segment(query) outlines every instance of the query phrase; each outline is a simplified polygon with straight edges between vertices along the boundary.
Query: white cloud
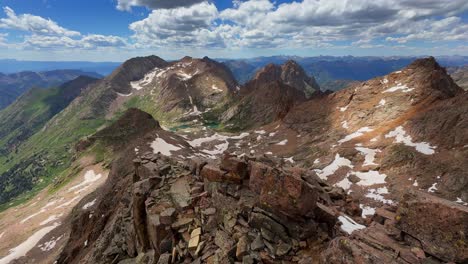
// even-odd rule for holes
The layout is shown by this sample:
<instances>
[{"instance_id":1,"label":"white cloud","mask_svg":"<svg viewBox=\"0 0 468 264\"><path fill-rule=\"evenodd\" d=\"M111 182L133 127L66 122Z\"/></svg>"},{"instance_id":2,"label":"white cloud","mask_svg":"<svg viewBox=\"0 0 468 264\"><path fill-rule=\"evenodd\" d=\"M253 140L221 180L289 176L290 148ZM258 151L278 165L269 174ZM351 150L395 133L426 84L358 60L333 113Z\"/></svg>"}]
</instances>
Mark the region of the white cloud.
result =
<instances>
[{"instance_id":1,"label":"white cloud","mask_svg":"<svg viewBox=\"0 0 468 264\"><path fill-rule=\"evenodd\" d=\"M42 18L42 17L29 14L16 15L13 9L9 7L4 7L4 11L7 17L0 19L0 28L18 30L25 31L40 35L53 35L74 36L78 36L81 34L79 32L66 29L60 26L55 22L49 19Z\"/></svg>"},{"instance_id":2,"label":"white cloud","mask_svg":"<svg viewBox=\"0 0 468 264\"><path fill-rule=\"evenodd\" d=\"M86 49L95 49L103 47L105 48L112 47L125 47L127 44L123 38L115 36L93 35L87 35L79 39L75 39L65 36L51 36L35 35L35 34L25 38L25 40L22 44L24 48L43 49L71 48Z\"/></svg>"},{"instance_id":3,"label":"white cloud","mask_svg":"<svg viewBox=\"0 0 468 264\"><path fill-rule=\"evenodd\" d=\"M153 10L151 14L143 20L132 23L129 27L134 33L133 37L139 46L161 46L165 45L186 46L210 46L222 39L214 27L213 21L218 17L218 10L214 4L204 2L202 3L193 5L189 7L181 7L170 9L163 9Z\"/></svg>"},{"instance_id":4,"label":"white cloud","mask_svg":"<svg viewBox=\"0 0 468 264\"><path fill-rule=\"evenodd\" d=\"M401 0L361 0L345 1L323 0L299 0L280 4L272 0L234 0L232 8L219 11L212 1L202 0L117 0L117 7L121 10L130 10L134 7L145 7L153 10L146 18L129 24L129 28L133 33L129 40L118 36L86 35L62 27L52 20L29 14L17 15L11 8L5 7L6 18L0 18L0 28L22 30L30 33L25 38L23 45L27 47L44 48L76 48L88 50L103 47L124 47L135 51L159 48L167 50L192 50L197 49L208 53L212 49L226 48L226 50L257 49L263 51L270 49L355 49L382 49L405 50L415 52L414 48L424 48L419 42L431 42L431 47L449 43L453 47L453 42L460 47L450 51L467 50L462 42L468 40L468 24L461 17L468 9L468 2L464 0L427 0L423 1ZM6 41L4 36L0 43Z\"/></svg>"},{"instance_id":5,"label":"white cloud","mask_svg":"<svg viewBox=\"0 0 468 264\"><path fill-rule=\"evenodd\" d=\"M220 18L225 20L229 20L248 27L258 25L270 12L274 10L274 4L268 0L249 0L251 1L241 2L236 4L234 8L224 10L220 14Z\"/></svg>"},{"instance_id":6,"label":"white cloud","mask_svg":"<svg viewBox=\"0 0 468 264\"><path fill-rule=\"evenodd\" d=\"M6 18L0 18L0 28L4 29L25 31L30 34L24 36L23 43L6 43L6 34L0 34L0 45L5 46L14 47L18 49L67 49L71 48L78 49L96 49L102 47L124 47L128 45L125 39L119 36L91 34L83 35L79 32L66 29L60 26L52 20L29 14L24 14L18 15L9 7L4 8Z\"/></svg>"},{"instance_id":7,"label":"white cloud","mask_svg":"<svg viewBox=\"0 0 468 264\"><path fill-rule=\"evenodd\" d=\"M180 7L188 7L193 5L199 3L206 1L207 0L117 0L117 9L122 10L129 11L133 7L141 6L146 7L152 9L170 9Z\"/></svg>"}]
</instances>

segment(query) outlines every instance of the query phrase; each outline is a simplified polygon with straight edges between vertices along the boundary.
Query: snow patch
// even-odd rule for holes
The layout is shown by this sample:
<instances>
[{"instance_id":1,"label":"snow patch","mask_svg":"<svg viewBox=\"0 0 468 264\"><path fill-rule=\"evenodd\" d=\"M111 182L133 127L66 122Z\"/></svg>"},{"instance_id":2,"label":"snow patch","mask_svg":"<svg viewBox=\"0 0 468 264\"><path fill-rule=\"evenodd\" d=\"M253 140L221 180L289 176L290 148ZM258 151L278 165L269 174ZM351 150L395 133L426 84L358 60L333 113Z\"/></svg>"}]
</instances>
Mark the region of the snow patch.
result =
<instances>
[{"instance_id":1,"label":"snow patch","mask_svg":"<svg viewBox=\"0 0 468 264\"><path fill-rule=\"evenodd\" d=\"M357 176L361 180L356 184L363 186L371 186L377 184L382 184L386 183L385 178L388 176L385 174L381 174L377 171L371 170L370 171L364 172L354 172L353 174Z\"/></svg>"},{"instance_id":2,"label":"snow patch","mask_svg":"<svg viewBox=\"0 0 468 264\"><path fill-rule=\"evenodd\" d=\"M463 201L461 198L457 197L457 200L455 202L463 205L466 206L468 205L468 203ZM0 237L1 239L1 234Z\"/></svg>"},{"instance_id":3,"label":"snow patch","mask_svg":"<svg viewBox=\"0 0 468 264\"><path fill-rule=\"evenodd\" d=\"M200 147L202 144L213 141L225 141L215 146L213 150L202 150L202 151L207 154L211 156L208 157L212 159L216 159L217 155L221 154L227 150L229 146L229 139L234 140L239 140L249 136L249 133L244 132L237 136L227 136L216 133L211 136L203 138L194 139L194 140L187 142L193 147Z\"/></svg>"},{"instance_id":4,"label":"snow patch","mask_svg":"<svg viewBox=\"0 0 468 264\"><path fill-rule=\"evenodd\" d=\"M8 255L0 259L0 264L7 264L19 258L24 256L32 249L33 249L40 240L51 231L60 225L60 223L54 223L53 225L46 227L45 227L41 229L36 232L25 241L16 247L10 250Z\"/></svg>"},{"instance_id":5,"label":"snow patch","mask_svg":"<svg viewBox=\"0 0 468 264\"><path fill-rule=\"evenodd\" d=\"M363 127L361 128L355 132L338 141L338 143L343 144L341 143L347 142L353 139L361 136L365 134L364 133L373 131L373 129L368 127Z\"/></svg>"},{"instance_id":6,"label":"snow patch","mask_svg":"<svg viewBox=\"0 0 468 264\"><path fill-rule=\"evenodd\" d=\"M215 91L219 93L219 92L223 92L223 90L219 88L215 85L213 84L211 88Z\"/></svg>"},{"instance_id":7,"label":"snow patch","mask_svg":"<svg viewBox=\"0 0 468 264\"><path fill-rule=\"evenodd\" d=\"M382 187L382 188L375 189L371 189L370 188L369 193L366 194L366 197L379 201L385 204L390 204L390 205L394 204L394 201L387 199L384 198L383 194L388 194L388 190L386 187Z\"/></svg>"},{"instance_id":8,"label":"snow patch","mask_svg":"<svg viewBox=\"0 0 468 264\"><path fill-rule=\"evenodd\" d=\"M118 92L116 92L117 95L123 97L128 97L132 95L132 93L127 94L123 94Z\"/></svg>"},{"instance_id":9,"label":"snow patch","mask_svg":"<svg viewBox=\"0 0 468 264\"><path fill-rule=\"evenodd\" d=\"M62 214L56 215L52 215L50 216L45 220L40 223L40 226L46 225L57 220L59 220L60 217L63 216L63 212Z\"/></svg>"},{"instance_id":10,"label":"snow patch","mask_svg":"<svg viewBox=\"0 0 468 264\"><path fill-rule=\"evenodd\" d=\"M435 153L435 148L438 148L435 146L431 146L429 143L425 142L414 143L411 136L406 134L406 133L402 126L399 126L392 131L385 135L385 138L395 138L395 142L398 143L402 143L406 145L407 146L414 147L417 151L426 155L431 155Z\"/></svg>"},{"instance_id":11,"label":"snow patch","mask_svg":"<svg viewBox=\"0 0 468 264\"><path fill-rule=\"evenodd\" d=\"M94 200L85 204L82 208L84 210L86 210L90 208L95 205L96 201L98 200L96 199L94 199Z\"/></svg>"},{"instance_id":12,"label":"snow patch","mask_svg":"<svg viewBox=\"0 0 468 264\"><path fill-rule=\"evenodd\" d=\"M349 181L348 176L348 174L343 180L335 184L336 187L339 187L344 189L345 190L349 190L351 188L352 182Z\"/></svg>"},{"instance_id":13,"label":"snow patch","mask_svg":"<svg viewBox=\"0 0 468 264\"><path fill-rule=\"evenodd\" d=\"M378 107L383 107L384 105L385 107L386 101L385 99L381 99L379 102Z\"/></svg>"},{"instance_id":14,"label":"snow patch","mask_svg":"<svg viewBox=\"0 0 468 264\"><path fill-rule=\"evenodd\" d=\"M374 215L376 211L375 208L368 206L367 206L360 204L360 208L362 209L362 213L361 217L366 218L368 217L366 216L372 216Z\"/></svg>"},{"instance_id":15,"label":"snow patch","mask_svg":"<svg viewBox=\"0 0 468 264\"><path fill-rule=\"evenodd\" d=\"M276 145L285 145L289 142L288 141L286 138L285 140L283 140L275 144Z\"/></svg>"},{"instance_id":16,"label":"snow patch","mask_svg":"<svg viewBox=\"0 0 468 264\"><path fill-rule=\"evenodd\" d=\"M176 146L166 142L164 139L158 137L150 145L153 150L154 153L158 153L159 151L162 155L166 156L170 156L172 155L171 152L173 151L177 151L181 149L181 147Z\"/></svg>"},{"instance_id":17,"label":"snow patch","mask_svg":"<svg viewBox=\"0 0 468 264\"><path fill-rule=\"evenodd\" d=\"M357 230L364 229L366 228L366 226L356 223L353 219L348 216L344 215L338 217L338 220L342 222L341 229L349 234L350 234Z\"/></svg>"},{"instance_id":18,"label":"snow patch","mask_svg":"<svg viewBox=\"0 0 468 264\"><path fill-rule=\"evenodd\" d=\"M437 183L434 183L428 190L428 192L433 193L437 190Z\"/></svg>"},{"instance_id":19,"label":"snow patch","mask_svg":"<svg viewBox=\"0 0 468 264\"><path fill-rule=\"evenodd\" d=\"M68 189L68 193L69 192L85 187L87 187L92 183L98 181L102 176L102 174L97 174L93 171L95 170L89 170L85 173L83 182L72 187ZM82 189L78 191L78 193L81 192ZM76 191L75 193L77 193Z\"/></svg>"},{"instance_id":20,"label":"snow patch","mask_svg":"<svg viewBox=\"0 0 468 264\"><path fill-rule=\"evenodd\" d=\"M63 235L57 238L51 238L53 239L49 241L39 245L38 247L44 252L52 250L56 245L59 240L63 237Z\"/></svg>"},{"instance_id":21,"label":"snow patch","mask_svg":"<svg viewBox=\"0 0 468 264\"><path fill-rule=\"evenodd\" d=\"M374 163L375 157L377 153L381 152L381 150L377 149L372 149L361 147L356 147L356 151L357 150L366 157L365 158L363 165L364 166L376 165L378 164Z\"/></svg>"},{"instance_id":22,"label":"snow patch","mask_svg":"<svg viewBox=\"0 0 468 264\"><path fill-rule=\"evenodd\" d=\"M155 68L155 69L145 75L144 78L138 81L130 82L130 84L133 89L140 90L145 86L149 84L153 81L155 77L160 77L160 73L161 74L166 71L161 71L161 69L157 68Z\"/></svg>"},{"instance_id":23,"label":"snow patch","mask_svg":"<svg viewBox=\"0 0 468 264\"><path fill-rule=\"evenodd\" d=\"M344 121L340 124L342 124L342 128L347 129L349 128L348 123L347 121Z\"/></svg>"},{"instance_id":24,"label":"snow patch","mask_svg":"<svg viewBox=\"0 0 468 264\"><path fill-rule=\"evenodd\" d=\"M343 167L347 167L352 168L354 167L351 162L351 161L347 159L342 157L341 158L339 154L336 154L334 161L330 164L321 170L320 169L316 169L315 171L320 178L325 180L326 179L331 175L335 173L339 168Z\"/></svg>"},{"instance_id":25,"label":"snow patch","mask_svg":"<svg viewBox=\"0 0 468 264\"><path fill-rule=\"evenodd\" d=\"M344 107L340 107L339 110L342 112L344 112L348 109L349 105L348 105Z\"/></svg>"},{"instance_id":26,"label":"snow patch","mask_svg":"<svg viewBox=\"0 0 468 264\"><path fill-rule=\"evenodd\" d=\"M407 85L399 83L397 85L387 89L388 90L383 91L383 93L388 93L395 92L400 90L405 93L407 93L415 89L413 88L409 88Z\"/></svg>"}]
</instances>

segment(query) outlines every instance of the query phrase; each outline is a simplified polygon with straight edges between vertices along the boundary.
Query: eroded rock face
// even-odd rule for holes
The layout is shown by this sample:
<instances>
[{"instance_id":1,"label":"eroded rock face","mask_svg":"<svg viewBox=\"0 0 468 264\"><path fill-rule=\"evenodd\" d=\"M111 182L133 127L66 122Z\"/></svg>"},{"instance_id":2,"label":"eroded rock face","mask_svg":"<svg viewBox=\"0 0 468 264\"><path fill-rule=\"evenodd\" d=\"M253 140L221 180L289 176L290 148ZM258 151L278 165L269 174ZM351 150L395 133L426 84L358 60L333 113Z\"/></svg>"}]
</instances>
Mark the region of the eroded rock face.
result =
<instances>
[{"instance_id":1,"label":"eroded rock face","mask_svg":"<svg viewBox=\"0 0 468 264\"><path fill-rule=\"evenodd\" d=\"M255 162L250 163L251 169L249 186L252 190L260 195L260 203L265 205L284 214L296 217L305 216L314 210L319 195L318 193L318 189L293 174L288 174L263 164Z\"/></svg>"},{"instance_id":2,"label":"eroded rock face","mask_svg":"<svg viewBox=\"0 0 468 264\"><path fill-rule=\"evenodd\" d=\"M404 196L397 211L397 227L405 233L420 241L423 250L428 253L445 261L462 263L468 261L468 208L464 206L430 195L426 193L417 191L408 193Z\"/></svg>"},{"instance_id":3,"label":"eroded rock face","mask_svg":"<svg viewBox=\"0 0 468 264\"><path fill-rule=\"evenodd\" d=\"M313 77L307 76L302 68L295 62L290 61L281 66L272 64L266 66L257 72L254 78L241 88L239 98L235 98L234 102L229 107L221 116L220 119L223 123L229 123L232 128L238 128L242 129L255 126L271 123L286 116L293 106L304 101L312 95L320 94L320 90Z\"/></svg>"}]
</instances>

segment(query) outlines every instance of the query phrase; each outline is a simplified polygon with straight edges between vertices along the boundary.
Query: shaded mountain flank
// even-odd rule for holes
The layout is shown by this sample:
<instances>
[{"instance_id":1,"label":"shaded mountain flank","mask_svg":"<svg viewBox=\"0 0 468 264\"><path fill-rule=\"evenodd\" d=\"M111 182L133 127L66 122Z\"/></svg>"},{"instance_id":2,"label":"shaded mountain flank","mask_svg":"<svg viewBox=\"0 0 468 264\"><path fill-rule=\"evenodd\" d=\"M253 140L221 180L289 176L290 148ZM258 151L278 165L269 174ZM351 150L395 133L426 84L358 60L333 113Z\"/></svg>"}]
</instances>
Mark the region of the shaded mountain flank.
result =
<instances>
[{"instance_id":1,"label":"shaded mountain flank","mask_svg":"<svg viewBox=\"0 0 468 264\"><path fill-rule=\"evenodd\" d=\"M0 203L3 203L29 189L33 187L48 170L44 167L40 155L34 154L25 158L15 159L15 155L20 151L22 144L28 141L32 136L40 131L46 123L65 108L77 97L92 84L98 80L94 78L85 76L81 76L58 87L45 89L33 88L21 96L12 104L6 108L0 111L0 158L2 161L2 167L7 169L2 171L0 175ZM8 165L17 163L11 167Z\"/></svg>"},{"instance_id":2,"label":"shaded mountain flank","mask_svg":"<svg viewBox=\"0 0 468 264\"><path fill-rule=\"evenodd\" d=\"M78 70L53 70L55 71L35 72L30 71L7 74L0 74L0 109L3 109L13 102L21 95L28 90L32 88L47 88L57 86L83 75L95 78L101 78L101 75L91 72L85 72Z\"/></svg>"}]
</instances>

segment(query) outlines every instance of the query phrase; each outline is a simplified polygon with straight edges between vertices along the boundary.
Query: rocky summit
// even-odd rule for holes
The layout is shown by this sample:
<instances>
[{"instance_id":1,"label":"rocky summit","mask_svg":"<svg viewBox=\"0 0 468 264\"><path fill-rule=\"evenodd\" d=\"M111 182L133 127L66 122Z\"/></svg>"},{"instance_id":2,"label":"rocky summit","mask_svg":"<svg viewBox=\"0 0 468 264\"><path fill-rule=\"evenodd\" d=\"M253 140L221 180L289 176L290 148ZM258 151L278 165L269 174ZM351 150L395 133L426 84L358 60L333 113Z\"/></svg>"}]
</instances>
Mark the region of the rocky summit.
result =
<instances>
[{"instance_id":1,"label":"rocky summit","mask_svg":"<svg viewBox=\"0 0 468 264\"><path fill-rule=\"evenodd\" d=\"M15 144L5 144L1 178L12 180L0 186L3 201L12 203L0 215L0 241L5 238L8 243L0 245L0 263L120 263L245 263L400 263L405 264L436 263L468 263L468 238L468 94L454 82L446 70L432 57L416 60L405 67L386 75L362 82L352 82L344 89L336 92L324 91L298 63L290 60L260 67L250 80L239 82L225 65L206 57L201 59L186 57L176 61L166 61L156 56L132 58L102 80L81 77L47 94L45 102L65 100L50 112L45 110L40 124L30 127L15 120L15 131L28 131L27 137L15 136L7 130L0 130L16 139ZM25 183L24 190L38 190L22 204L15 187ZM19 106L36 91L31 90L10 107ZM26 110L23 115L30 119L31 112Z\"/></svg>"}]
</instances>

